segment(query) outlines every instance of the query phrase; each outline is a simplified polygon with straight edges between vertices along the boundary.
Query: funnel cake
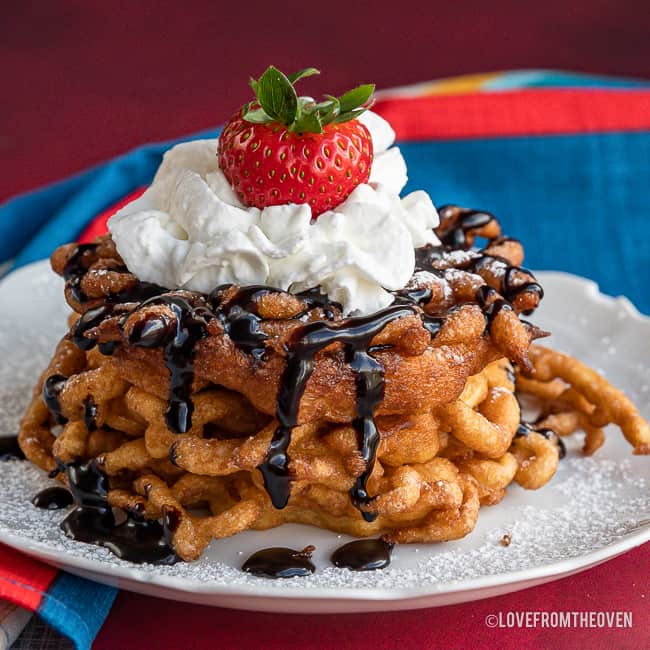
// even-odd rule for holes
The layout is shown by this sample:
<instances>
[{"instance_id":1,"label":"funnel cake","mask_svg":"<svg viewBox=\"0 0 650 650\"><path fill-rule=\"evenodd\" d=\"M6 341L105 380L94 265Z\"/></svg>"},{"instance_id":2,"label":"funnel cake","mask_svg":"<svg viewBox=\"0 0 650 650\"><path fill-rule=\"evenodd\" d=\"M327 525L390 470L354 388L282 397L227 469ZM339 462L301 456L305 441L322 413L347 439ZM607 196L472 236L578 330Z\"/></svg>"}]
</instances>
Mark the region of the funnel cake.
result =
<instances>
[{"instance_id":1,"label":"funnel cake","mask_svg":"<svg viewBox=\"0 0 650 650\"><path fill-rule=\"evenodd\" d=\"M20 444L28 458L48 472L90 462L94 472L107 476L106 502L150 521L162 521L175 554L186 560L196 559L211 539L296 521L360 536L382 533L393 542L443 541L464 536L474 527L480 506L497 504L512 481L532 490L552 478L564 449L550 426L568 413L580 415L558 429L561 436L583 427L588 437L607 423L618 423L638 453L648 453L649 429L626 398L575 360L529 343L544 334L518 317L536 307L543 294L533 275L521 268L522 246L514 240L502 238L497 221L489 214L448 207L441 209L440 240L456 243L418 250L418 268L406 288L396 293L394 306L370 317L349 318L317 292L297 296L266 287L220 287L210 295L184 291L171 292L139 281L127 271L108 236L89 246L63 245L52 256L53 269L66 279L66 298L75 312L71 327L41 379L21 427ZM521 424L514 384L543 401L542 419L534 426ZM491 237L483 250L469 250L476 237ZM206 504L210 513L199 517L187 509Z\"/></svg>"},{"instance_id":2,"label":"funnel cake","mask_svg":"<svg viewBox=\"0 0 650 650\"><path fill-rule=\"evenodd\" d=\"M427 196L387 196L368 170L348 188L337 213L325 209L337 192L319 198L321 208L311 216L307 194L302 205L272 204L274 193L255 195L248 212L240 204L248 190L235 182L241 161L236 154L256 134L238 118L219 143L220 161L225 159L232 188L224 188L205 157L199 174L173 170L174 160L187 160L187 149L164 161L148 195L115 217L114 231L90 244L62 246L51 255L52 269L65 279L65 298L73 311L69 330L40 379L21 425L19 443L28 459L68 485L79 505L62 524L65 533L79 540L105 544L126 560L162 562L197 559L210 541L250 529L263 530L292 521L363 537L381 534L386 543L435 542L461 538L474 528L480 507L498 504L513 481L527 489L539 489L552 478L565 451L561 437L580 429L585 432L585 453L592 453L604 442L604 425L617 424L638 455L650 453L650 428L623 394L577 360L532 343L547 334L526 320L543 298L543 289L524 266L522 243L502 235L498 220L490 213L447 204L436 212ZM370 259L367 272L358 265L374 251L354 242L330 241L334 227L360 215L381 213L383 200L390 208L382 218L390 232L413 245L382 277L381 261ZM189 183L210 194L201 199L218 218L236 208L250 230L211 234L212 240L195 242L187 206L173 194ZM340 152L364 151L364 166L375 144L375 162L387 154L360 121L351 133L324 121L322 145L321 153L338 170ZM215 277L246 272L277 280L287 274L295 280L285 289L269 284L227 282L203 291L191 288ZM261 148L270 165L284 164L299 135L273 127L259 138L279 138L286 151L275 160L271 146ZM155 273L136 274L135 245L144 257L157 246L170 249ZM540 414L534 423L522 422L518 393L535 398ZM303 280L333 251L323 282L304 289ZM246 241L247 258L234 270L238 252L223 253L224 242ZM177 290L153 280L175 275L186 278ZM265 214L285 219L287 234L269 226ZM133 239L123 240L127 218L135 224ZM112 507L128 513L127 521L118 525ZM164 211L172 208L180 215L176 224ZM207 233L203 212L193 213ZM311 165L316 177L324 163ZM264 178L276 178L273 166ZM154 232L154 243L142 235Z\"/></svg>"}]
</instances>

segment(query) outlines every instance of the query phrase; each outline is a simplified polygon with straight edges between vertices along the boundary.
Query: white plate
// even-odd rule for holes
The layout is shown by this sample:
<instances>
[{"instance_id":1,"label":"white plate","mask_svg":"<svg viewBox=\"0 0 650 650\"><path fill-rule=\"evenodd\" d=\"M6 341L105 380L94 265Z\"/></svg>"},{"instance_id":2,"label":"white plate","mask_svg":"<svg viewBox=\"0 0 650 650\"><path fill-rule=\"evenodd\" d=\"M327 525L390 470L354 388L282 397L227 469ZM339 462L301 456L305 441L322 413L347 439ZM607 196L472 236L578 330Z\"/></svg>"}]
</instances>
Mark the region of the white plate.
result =
<instances>
[{"instance_id":1,"label":"white plate","mask_svg":"<svg viewBox=\"0 0 650 650\"><path fill-rule=\"evenodd\" d=\"M536 493L512 486L499 506L482 508L476 529L464 540L439 544L396 547L391 566L382 572L354 573L332 567L327 560L332 550L351 538L305 526L289 525L266 532L248 532L212 544L199 562L168 567L138 566L116 559L105 549L68 540L57 527L65 513L40 511L29 504L31 496L49 482L42 473L24 462L0 463L0 541L71 572L104 583L156 596L211 605L276 612L355 612L428 607L478 599L526 588L583 570L650 540L650 496L646 482L650 472L650 458L634 456L619 432L612 429L605 445L593 459L580 456L580 434L568 441L569 452L552 481ZM650 319L641 316L627 300L600 295L595 284L568 274L548 272L538 274L548 294L532 320L555 333L549 343L591 364L629 394L647 418L650 414ZM0 433L14 433L35 381L65 328L66 307L62 300L62 284L44 261L16 271L0 284L1 325L0 337ZM249 554L264 547L281 545L299 548L314 543L317 573L310 577L273 581L244 574L238 569ZM512 533L512 544L507 548L498 544L505 532Z\"/></svg>"}]
</instances>

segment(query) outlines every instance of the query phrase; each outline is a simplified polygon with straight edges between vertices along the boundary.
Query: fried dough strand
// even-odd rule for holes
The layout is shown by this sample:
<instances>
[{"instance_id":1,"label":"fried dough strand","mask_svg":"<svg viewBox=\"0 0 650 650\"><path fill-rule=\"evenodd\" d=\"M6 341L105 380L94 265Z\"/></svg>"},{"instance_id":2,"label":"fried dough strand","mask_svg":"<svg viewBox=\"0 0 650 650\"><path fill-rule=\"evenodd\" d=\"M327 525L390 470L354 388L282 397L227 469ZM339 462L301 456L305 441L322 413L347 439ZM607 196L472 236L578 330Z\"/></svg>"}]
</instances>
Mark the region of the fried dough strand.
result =
<instances>
[{"instance_id":1,"label":"fried dough strand","mask_svg":"<svg viewBox=\"0 0 650 650\"><path fill-rule=\"evenodd\" d=\"M521 369L518 374L517 385L518 390L538 398L542 406L542 416L537 425L559 430L558 435L567 435L581 427L585 432L586 436L584 453L593 453L604 441L603 428L609 424L616 424L634 449L634 453L640 455L650 454L650 427L629 398L621 391L613 386L601 375L573 357L539 345L533 345L529 353L533 369L531 373Z\"/></svg>"},{"instance_id":2,"label":"fried dough strand","mask_svg":"<svg viewBox=\"0 0 650 650\"><path fill-rule=\"evenodd\" d=\"M519 317L536 309L544 293L531 272L522 267L523 249L518 241L504 237L493 214L443 205L436 233L442 243L415 250L416 270L405 288L393 292L394 305L365 319L345 319L339 304L323 300L317 290L295 294L271 288L225 285L208 294L167 290L139 281L125 266L109 235L90 244L61 246L51 257L52 269L66 280L65 296L73 311L69 329L37 385L20 427L19 442L28 460L67 483L71 467L92 467L107 488L101 497L138 520L161 523L165 539L181 559L195 561L212 541L250 530L266 530L292 521L361 537L380 534L392 544L459 540L475 527L480 507L498 504L511 484L537 490L553 478L565 449L560 437L584 431L583 453L592 454L604 443L606 425L617 424L637 454L650 454L650 427L625 395L580 361L532 342L548 334ZM535 423L523 423L519 396L533 396L541 409ZM288 500L284 507L271 497L276 468ZM473 248L480 238L488 240L483 249Z\"/></svg>"},{"instance_id":3,"label":"fried dough strand","mask_svg":"<svg viewBox=\"0 0 650 650\"><path fill-rule=\"evenodd\" d=\"M165 422L166 401L161 395L146 391L114 358L91 350L84 353L64 339L42 378L21 426L20 442L29 460L50 472L60 464L92 459L109 478L109 503L143 518L163 521L177 555L186 560L196 560L211 541L249 529L262 530L289 522L309 524L357 536L384 534L387 540L401 543L441 541L461 538L474 527L480 506L497 505L513 481L527 489L538 489L553 477L561 454L554 437L531 431L526 436L517 434L521 416L515 390L513 367L506 358L498 359L469 377L458 397L445 406L422 413L376 417L380 438L376 461L367 483L369 502L354 506L348 493L366 467L359 455L357 433L351 424L321 420L296 426L290 445L291 496L286 509L273 508L258 468L264 459L278 421L260 412L242 395L217 386L204 386L193 395L194 410L193 427L184 434L170 433ZM625 398L601 378L594 384L594 373L564 355L536 347L530 350L535 369L530 378L518 367L515 378L522 392L538 397L543 407L536 429L551 428L564 437L580 427L586 431L585 453L592 453L601 442L602 426L610 420L622 426L635 450L643 449L645 429ZM57 393L59 411L66 420L58 433L55 417L42 402L41 386L52 373L68 377ZM91 397L95 416L90 423L84 406ZM365 521L358 510L376 515L374 521Z\"/></svg>"}]
</instances>

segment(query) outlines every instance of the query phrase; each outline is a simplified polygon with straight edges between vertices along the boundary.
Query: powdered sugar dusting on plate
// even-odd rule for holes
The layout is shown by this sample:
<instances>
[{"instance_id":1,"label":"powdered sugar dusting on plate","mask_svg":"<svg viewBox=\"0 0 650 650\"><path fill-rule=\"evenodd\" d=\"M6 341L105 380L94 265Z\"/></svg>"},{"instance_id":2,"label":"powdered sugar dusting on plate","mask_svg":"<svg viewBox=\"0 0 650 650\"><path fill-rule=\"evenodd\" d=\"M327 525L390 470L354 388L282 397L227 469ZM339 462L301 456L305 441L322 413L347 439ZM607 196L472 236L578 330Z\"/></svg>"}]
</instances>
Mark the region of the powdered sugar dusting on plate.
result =
<instances>
[{"instance_id":1,"label":"powdered sugar dusting on plate","mask_svg":"<svg viewBox=\"0 0 650 650\"><path fill-rule=\"evenodd\" d=\"M419 545L416 561L399 562L403 551L413 552L414 548L398 547L392 565L383 571L358 573L327 566L326 557L317 557L320 570L307 578L273 581L274 588L300 587L306 590L317 588L387 588L391 589L441 587L458 581L524 570L579 556L606 546L645 525L643 520L650 520L650 495L646 481L630 470L630 463L590 458L572 458L562 470L565 477L545 488L560 494L562 505L547 507L532 505L508 507L501 522L487 530L471 534L474 538L471 548L453 548L454 544ZM53 482L27 462L11 461L0 465L0 530L44 545L65 555L90 560L105 574L131 564L115 557L106 549L73 541L65 537L58 525L69 511L41 511L30 504L31 496ZM139 570L150 576L174 576L188 581L219 586L270 583L266 580L241 572L237 563L214 560L220 542L215 542L208 556L196 562L167 566L139 565ZM301 526L299 536L293 532L285 544L299 548L325 535L340 544L339 535ZM256 532L259 549L266 545L265 532ZM513 539L506 549L499 542L507 532Z\"/></svg>"},{"instance_id":2,"label":"powdered sugar dusting on plate","mask_svg":"<svg viewBox=\"0 0 650 650\"><path fill-rule=\"evenodd\" d=\"M314 528L292 525L261 532L248 531L234 538L214 542L199 561L171 566L133 565L115 558L108 550L67 539L58 526L67 511L44 511L31 506L30 498L46 485L56 483L25 461L0 463L0 539L24 549L56 553L57 562L69 566L89 560L95 573L107 576L121 575L149 584L166 584L170 578L182 582L181 589L213 589L218 594L239 588L270 589L279 594L290 588L300 588L306 596L327 588L329 599L370 589L385 589L398 599L403 588L430 594L442 592L461 581L482 578L547 567L621 543L633 536L639 542L650 538L650 492L647 481L650 458L632 457L630 448L616 429L609 427L607 444L592 459L580 456L580 434L568 441L569 454L548 486L533 492L511 485L504 500L495 507L482 508L476 530L463 540L438 544L396 547L392 566L380 572L356 573L331 566L329 553L350 538ZM594 285L580 279L558 274L538 274L547 291L545 301L533 320L554 333L551 344L605 370L608 377L628 393L647 418L650 414L650 351L645 344L650 334L650 322L637 314L626 304L598 294ZM0 335L0 434L14 434L35 382L64 331L67 308L61 299L61 282L43 263L18 271L0 284L0 300L14 309L5 309ZM270 581L240 572L240 566L250 552L269 546L285 545L300 548L312 543L317 546L314 559L319 571L308 578ZM499 543L505 534L511 535L511 543L506 548Z\"/></svg>"}]
</instances>

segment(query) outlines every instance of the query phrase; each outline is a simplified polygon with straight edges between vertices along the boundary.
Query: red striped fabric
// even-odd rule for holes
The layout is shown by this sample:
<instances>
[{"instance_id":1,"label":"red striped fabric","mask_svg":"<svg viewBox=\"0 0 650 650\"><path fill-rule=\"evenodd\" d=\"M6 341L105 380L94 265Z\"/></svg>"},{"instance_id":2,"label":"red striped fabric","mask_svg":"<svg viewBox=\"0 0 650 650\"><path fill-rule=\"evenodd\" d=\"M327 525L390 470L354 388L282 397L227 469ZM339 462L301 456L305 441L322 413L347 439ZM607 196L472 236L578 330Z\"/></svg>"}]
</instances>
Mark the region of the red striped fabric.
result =
<instances>
[{"instance_id":1,"label":"red striped fabric","mask_svg":"<svg viewBox=\"0 0 650 650\"><path fill-rule=\"evenodd\" d=\"M124 198L101 213L94 218L83 232L79 238L79 243L85 243L92 242L98 236L105 234L107 231L107 221L115 212L140 196L146 188L140 187L127 195Z\"/></svg>"},{"instance_id":2,"label":"red striped fabric","mask_svg":"<svg viewBox=\"0 0 650 650\"><path fill-rule=\"evenodd\" d=\"M408 141L419 140L590 133L596 132L650 130L650 90L626 89L530 89L487 93L436 95L411 97L403 96L378 101L373 109L390 122L396 132L398 140ZM106 221L122 206L141 195L145 188L139 188L95 218L81 235L80 242L87 242L106 232Z\"/></svg>"},{"instance_id":3,"label":"red striped fabric","mask_svg":"<svg viewBox=\"0 0 650 650\"><path fill-rule=\"evenodd\" d=\"M58 572L55 568L32 559L0 544L0 598L6 600L30 610L36 610L40 604L43 596Z\"/></svg>"},{"instance_id":4,"label":"red striped fabric","mask_svg":"<svg viewBox=\"0 0 650 650\"><path fill-rule=\"evenodd\" d=\"M531 89L504 92L403 97L378 101L374 110L389 121L395 130L399 140L419 140L588 133L593 132L650 130L650 90L554 89Z\"/></svg>"}]
</instances>

